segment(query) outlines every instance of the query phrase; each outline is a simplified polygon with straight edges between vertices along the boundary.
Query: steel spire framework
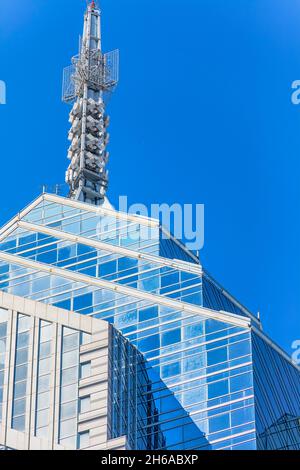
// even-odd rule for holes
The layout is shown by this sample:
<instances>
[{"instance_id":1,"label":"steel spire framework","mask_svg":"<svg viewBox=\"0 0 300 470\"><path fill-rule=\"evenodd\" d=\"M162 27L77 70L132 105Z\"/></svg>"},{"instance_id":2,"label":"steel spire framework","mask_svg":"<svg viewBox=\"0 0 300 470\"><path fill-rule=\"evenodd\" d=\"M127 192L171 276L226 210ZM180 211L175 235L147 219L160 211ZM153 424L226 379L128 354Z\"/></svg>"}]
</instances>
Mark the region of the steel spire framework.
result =
<instances>
[{"instance_id":1,"label":"steel spire framework","mask_svg":"<svg viewBox=\"0 0 300 470\"><path fill-rule=\"evenodd\" d=\"M110 138L107 130L109 123L109 118L105 113L105 97L114 90L118 82L119 50L104 54L102 53L101 36L101 14L100 9L94 1L89 4L85 13L84 22L83 38L80 42L79 54L72 58L72 65L64 69L63 86L63 101L73 104L69 120L72 126L68 136L71 143L68 153L70 163L66 175L66 181L69 186L69 198L97 205L102 204L108 187L108 172L106 168L109 156L106 148Z\"/></svg>"}]
</instances>

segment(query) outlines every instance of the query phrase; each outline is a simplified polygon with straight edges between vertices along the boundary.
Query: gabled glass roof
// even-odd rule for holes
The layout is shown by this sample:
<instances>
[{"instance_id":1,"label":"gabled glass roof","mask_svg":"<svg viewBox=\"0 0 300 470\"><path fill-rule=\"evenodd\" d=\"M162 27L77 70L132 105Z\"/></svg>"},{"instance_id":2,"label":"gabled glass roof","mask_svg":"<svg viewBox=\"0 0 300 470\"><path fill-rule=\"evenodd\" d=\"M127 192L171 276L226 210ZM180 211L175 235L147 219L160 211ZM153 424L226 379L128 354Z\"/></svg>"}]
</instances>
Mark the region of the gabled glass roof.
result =
<instances>
[{"instance_id":1,"label":"gabled glass roof","mask_svg":"<svg viewBox=\"0 0 300 470\"><path fill-rule=\"evenodd\" d=\"M117 212L107 205L101 208L57 196L44 194L26 209L0 232L0 251L50 265L133 288L138 290L168 297L215 310L233 313L237 315L250 317L253 321L257 321L250 313L212 279L201 267L195 256L170 235L169 239L163 238L159 222L153 219Z\"/></svg>"}]
</instances>

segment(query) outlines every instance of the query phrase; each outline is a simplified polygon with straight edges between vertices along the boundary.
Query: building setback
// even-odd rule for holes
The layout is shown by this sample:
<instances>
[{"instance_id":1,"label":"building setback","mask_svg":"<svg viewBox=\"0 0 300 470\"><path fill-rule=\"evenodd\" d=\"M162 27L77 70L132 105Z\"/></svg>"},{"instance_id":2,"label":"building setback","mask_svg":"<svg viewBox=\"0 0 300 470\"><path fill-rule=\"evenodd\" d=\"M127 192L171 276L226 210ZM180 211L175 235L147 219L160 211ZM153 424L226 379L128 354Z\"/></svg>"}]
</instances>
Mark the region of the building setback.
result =
<instances>
[{"instance_id":1,"label":"building setback","mask_svg":"<svg viewBox=\"0 0 300 470\"><path fill-rule=\"evenodd\" d=\"M0 446L4 449L130 449L137 450L300 449L300 370L282 350L267 337L258 318L236 300L207 273L196 256L170 234L156 220L113 210L106 197L108 178L106 169L109 120L105 111L105 97L117 84L118 52L102 54L101 43L100 10L92 1L85 12L84 32L79 55L74 58L72 66L65 71L63 99L72 103L69 158L70 162L66 178L70 189L69 198L44 193L0 230Z\"/></svg>"}]
</instances>

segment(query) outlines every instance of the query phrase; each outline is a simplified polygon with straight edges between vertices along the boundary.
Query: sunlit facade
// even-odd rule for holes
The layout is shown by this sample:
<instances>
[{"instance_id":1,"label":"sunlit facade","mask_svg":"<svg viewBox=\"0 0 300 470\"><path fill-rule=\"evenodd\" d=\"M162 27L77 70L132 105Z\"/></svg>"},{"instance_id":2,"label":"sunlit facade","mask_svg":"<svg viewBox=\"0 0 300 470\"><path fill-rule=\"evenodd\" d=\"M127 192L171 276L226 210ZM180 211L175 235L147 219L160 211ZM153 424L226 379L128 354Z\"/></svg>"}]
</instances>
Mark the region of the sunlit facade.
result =
<instances>
[{"instance_id":1,"label":"sunlit facade","mask_svg":"<svg viewBox=\"0 0 300 470\"><path fill-rule=\"evenodd\" d=\"M107 441L124 438L124 449L206 450L228 449L300 449L299 429L300 405L300 372L287 356L263 334L260 322L205 272L196 257L179 242L162 230L158 221L115 211L108 205L98 207L45 193L2 229L0 237L0 290L7 294L61 309L69 317L74 315L111 325L107 413L109 417L105 429ZM13 389L11 419L11 429L27 432L24 400L27 378L16 373L11 384ZM88 435L81 436L78 420L67 415L66 424L61 424L61 434L56 444L68 448L81 448ZM46 400L36 412L36 424L30 431L43 439L55 419ZM27 321L26 328L16 329L16 354L30 362L28 352L20 339L20 352L18 337L33 328ZM46 362L49 351L40 338L36 346ZM79 397L75 395L66 410L78 410ZM43 323L44 338L50 337L51 326ZM5 349L7 341L4 326L0 333ZM37 371L37 382L43 378L43 367ZM49 398L49 388L40 392ZM81 380L74 372L75 383ZM61 349L65 348L62 336Z\"/></svg>"},{"instance_id":2,"label":"sunlit facade","mask_svg":"<svg viewBox=\"0 0 300 470\"><path fill-rule=\"evenodd\" d=\"M68 198L44 193L0 230L0 450L171 450L208 450L300 449L300 370L283 351L263 333L260 320L234 298L204 270L198 257L163 228L158 220L116 211L107 200L109 154L107 150L109 118L106 113L107 96L113 92L118 82L118 50L102 53L101 12L97 2L88 0L79 52L64 71L63 100L71 105L68 159L66 182L70 188Z\"/></svg>"}]
</instances>

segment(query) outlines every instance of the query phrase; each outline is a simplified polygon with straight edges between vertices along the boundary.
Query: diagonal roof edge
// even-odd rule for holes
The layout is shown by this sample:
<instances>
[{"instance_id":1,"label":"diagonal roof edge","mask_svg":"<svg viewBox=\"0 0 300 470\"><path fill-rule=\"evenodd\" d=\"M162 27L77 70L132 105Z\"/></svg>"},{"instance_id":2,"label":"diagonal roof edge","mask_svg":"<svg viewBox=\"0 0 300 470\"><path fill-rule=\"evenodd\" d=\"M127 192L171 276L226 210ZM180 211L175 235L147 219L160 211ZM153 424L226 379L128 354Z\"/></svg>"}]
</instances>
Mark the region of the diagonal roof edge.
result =
<instances>
[{"instance_id":1,"label":"diagonal roof edge","mask_svg":"<svg viewBox=\"0 0 300 470\"><path fill-rule=\"evenodd\" d=\"M0 236L6 232L8 231L8 229L26 215L44 200L44 194L42 194L32 202L28 205L15 216L12 218L0 228Z\"/></svg>"}]
</instances>

